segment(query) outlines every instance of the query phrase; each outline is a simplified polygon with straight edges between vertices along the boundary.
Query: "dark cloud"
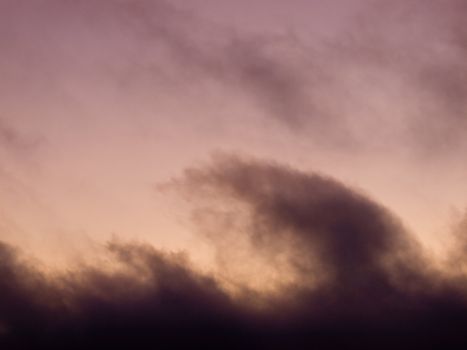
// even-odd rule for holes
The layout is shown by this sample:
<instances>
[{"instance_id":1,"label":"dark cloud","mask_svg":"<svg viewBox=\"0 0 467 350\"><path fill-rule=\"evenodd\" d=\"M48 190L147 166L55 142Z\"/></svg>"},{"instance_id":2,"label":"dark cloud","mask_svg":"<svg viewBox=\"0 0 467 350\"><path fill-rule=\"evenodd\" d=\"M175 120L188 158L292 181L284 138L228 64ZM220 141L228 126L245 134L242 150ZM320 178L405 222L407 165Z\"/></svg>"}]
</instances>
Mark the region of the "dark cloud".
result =
<instances>
[{"instance_id":1,"label":"dark cloud","mask_svg":"<svg viewBox=\"0 0 467 350\"><path fill-rule=\"evenodd\" d=\"M197 271L183 254L164 253L146 245L111 242L107 248L114 258L114 269L92 266L86 266L58 275L44 273L10 246L0 244L0 343L3 348L173 348L178 346L233 348L337 348L344 347L374 348L453 347L466 345L465 330L467 323L467 293L463 275L452 277L435 269L397 219L383 207L360 193L330 178L317 174L305 174L277 164L222 156L208 167L192 169L171 185L206 198L223 198L225 204L232 207L239 220L248 220L249 231L235 232L237 238L245 234L252 244L251 257L271 254L269 247L279 242L287 253L296 278L294 282L283 286L275 293L250 290L246 286L241 293L230 294L217 277L205 275ZM212 240L222 240L229 234L229 227L223 227L222 210L218 217L217 236ZM314 284L308 275L316 272L322 277Z\"/></svg>"},{"instance_id":2,"label":"dark cloud","mask_svg":"<svg viewBox=\"0 0 467 350\"><path fill-rule=\"evenodd\" d=\"M337 281L351 274L355 282L355 277L361 266L368 266L382 268L386 254L391 255L396 249L401 257L408 251L412 254L416 251L414 242L409 240L401 224L382 207L331 179L318 175L307 175L277 165L252 162L243 162L237 159L225 158L209 172L191 173L189 178L196 182L191 187L213 186L215 191L224 190L228 194L249 205L252 221L250 235L254 242L266 242L264 235L269 238L273 235L282 235L293 236L307 254L316 249L321 261L326 261Z\"/></svg>"},{"instance_id":3,"label":"dark cloud","mask_svg":"<svg viewBox=\"0 0 467 350\"><path fill-rule=\"evenodd\" d=\"M108 249L115 254L116 259L126 267L125 271L112 273L89 267L63 276L50 279L31 266L23 264L10 246L2 245L0 251L1 280L0 303L0 319L3 334L0 339L3 348L57 348L68 347L80 349L85 348L97 348L103 346L158 348L162 346L207 343L220 346L231 335L231 342L237 341L232 336L239 328L236 314L242 309L233 307L233 303L212 278L202 276L194 272L185 264L145 246L111 244Z\"/></svg>"}]
</instances>

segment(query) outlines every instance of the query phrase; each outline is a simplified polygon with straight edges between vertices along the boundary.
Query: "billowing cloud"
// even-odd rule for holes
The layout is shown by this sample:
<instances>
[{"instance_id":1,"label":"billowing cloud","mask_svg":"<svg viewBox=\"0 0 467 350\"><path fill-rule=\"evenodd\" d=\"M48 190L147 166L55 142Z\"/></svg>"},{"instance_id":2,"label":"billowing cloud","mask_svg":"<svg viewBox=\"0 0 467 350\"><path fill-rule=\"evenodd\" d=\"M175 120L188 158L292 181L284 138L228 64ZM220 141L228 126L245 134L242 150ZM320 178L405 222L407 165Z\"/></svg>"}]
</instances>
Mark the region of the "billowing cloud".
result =
<instances>
[{"instance_id":1,"label":"billowing cloud","mask_svg":"<svg viewBox=\"0 0 467 350\"><path fill-rule=\"evenodd\" d=\"M43 272L6 243L0 246L0 343L6 348L50 348L141 347L216 346L224 348L283 348L353 346L376 346L380 348L423 346L433 345L450 347L465 344L463 333L467 324L467 294L464 275L453 277L435 268L396 218L381 205L341 183L320 174L305 174L280 164L222 156L208 166L190 169L171 185L184 191L191 188L190 195L200 195L199 199L222 197L237 215L238 220L248 220L247 231L236 231L234 238L246 235L258 256L277 254L275 242L280 242L297 277L293 282L283 285L274 293L246 288L235 294L226 289L219 274L209 275L198 271L184 254L164 253L144 244L108 243L108 251L113 257L113 264L106 267L85 266L57 275ZM223 240L229 233L229 227L223 227L222 210L218 216L217 235L213 240ZM315 273L321 276L316 284L308 275Z\"/></svg>"}]
</instances>

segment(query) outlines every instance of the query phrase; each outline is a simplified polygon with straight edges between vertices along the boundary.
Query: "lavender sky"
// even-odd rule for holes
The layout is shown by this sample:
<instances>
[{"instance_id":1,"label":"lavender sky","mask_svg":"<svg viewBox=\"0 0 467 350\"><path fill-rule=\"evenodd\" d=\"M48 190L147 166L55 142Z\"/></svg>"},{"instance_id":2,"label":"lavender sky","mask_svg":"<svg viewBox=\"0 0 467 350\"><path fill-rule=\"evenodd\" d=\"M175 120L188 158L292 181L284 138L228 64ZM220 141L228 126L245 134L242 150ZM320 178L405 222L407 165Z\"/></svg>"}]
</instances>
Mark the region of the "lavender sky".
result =
<instances>
[{"instance_id":1,"label":"lavender sky","mask_svg":"<svg viewBox=\"0 0 467 350\"><path fill-rule=\"evenodd\" d=\"M340 1L218 0L170 1L24 1L3 0L0 4L0 238L54 264L82 257L113 237L146 242L168 250L188 250L194 259L209 260L210 248L199 236L188 213L191 207L160 186L182 175L184 169L205 164L217 152L280 162L297 169L329 175L387 206L427 248L436 252L450 245L452 226L461 219L466 205L467 177L466 147L467 143L467 35L464 20L467 9L464 1L394 1L362 0Z\"/></svg>"}]
</instances>

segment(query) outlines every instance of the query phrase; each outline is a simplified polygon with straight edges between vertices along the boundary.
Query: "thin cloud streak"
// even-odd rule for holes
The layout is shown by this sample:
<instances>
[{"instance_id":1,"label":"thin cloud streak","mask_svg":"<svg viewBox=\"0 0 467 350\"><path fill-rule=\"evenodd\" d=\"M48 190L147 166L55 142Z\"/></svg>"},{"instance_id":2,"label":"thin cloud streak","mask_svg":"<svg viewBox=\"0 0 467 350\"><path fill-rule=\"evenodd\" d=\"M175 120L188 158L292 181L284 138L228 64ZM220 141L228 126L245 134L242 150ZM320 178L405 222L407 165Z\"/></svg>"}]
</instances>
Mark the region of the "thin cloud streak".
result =
<instances>
[{"instance_id":1,"label":"thin cloud streak","mask_svg":"<svg viewBox=\"0 0 467 350\"><path fill-rule=\"evenodd\" d=\"M463 21L466 9L462 1L434 1L428 5L423 1L396 2L389 7L381 2L372 2L341 32L330 39L310 38L306 40L293 35L247 34L199 18L196 13L182 10L165 1L104 1L97 4L80 1L72 4L49 0L37 5L37 14L33 15L15 2L7 1L2 15L20 18L18 26L32 16L29 25L31 31L45 23L44 35L48 36L57 29L47 18L51 12L66 20L67 26L62 35L39 46L33 46L34 32L25 35L22 30L6 32L12 35L5 35L5 67L25 68L34 78L44 73L60 90L61 80L76 79L84 73L108 79L109 84L127 99L137 87L154 88L154 94L176 87L182 91L193 86L201 89L210 84L220 84L237 104L243 99L250 100L266 120L273 121L325 148L383 148L390 138L403 146L429 154L455 149L461 144L466 132L465 112L466 88L466 48L463 40L467 35ZM37 69L32 70L24 49L38 62ZM12 29L17 24L5 21ZM25 76L18 72L17 79ZM17 63L15 56L22 56Z\"/></svg>"}]
</instances>

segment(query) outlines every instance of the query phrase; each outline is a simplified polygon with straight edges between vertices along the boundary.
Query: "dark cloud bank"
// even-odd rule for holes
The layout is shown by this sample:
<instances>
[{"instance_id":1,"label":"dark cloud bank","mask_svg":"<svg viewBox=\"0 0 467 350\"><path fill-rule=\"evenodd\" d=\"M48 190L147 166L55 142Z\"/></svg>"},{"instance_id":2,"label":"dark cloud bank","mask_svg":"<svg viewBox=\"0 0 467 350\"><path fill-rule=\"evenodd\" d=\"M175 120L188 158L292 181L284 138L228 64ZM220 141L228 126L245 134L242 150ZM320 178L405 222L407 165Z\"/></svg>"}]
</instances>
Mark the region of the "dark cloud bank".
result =
<instances>
[{"instance_id":1,"label":"dark cloud bank","mask_svg":"<svg viewBox=\"0 0 467 350\"><path fill-rule=\"evenodd\" d=\"M284 247L296 278L294 282L283 286L275 293L269 294L245 288L234 296L225 289L216 277L200 274L183 255L169 254L141 244L109 243L108 248L121 268L113 272L99 267L83 267L58 276L51 276L41 272L12 247L6 244L0 244L0 348L8 349L58 348L62 349L109 348L151 349L189 347L298 349L303 348L439 348L450 349L467 345L467 278L455 270L465 263L465 244L455 255L454 268L448 271L435 268L396 218L383 207L365 196L328 177L315 174L305 174L277 164L229 157L222 157L208 166L188 170L185 175L173 183L179 188L186 186L201 195L222 198L225 203L240 203L239 220L248 217L250 229L244 233L252 243L252 255L271 257ZM463 222L457 230L461 240L465 226ZM311 283L310 274L317 274L320 278ZM221 224L217 239L224 239ZM279 241L280 246L271 249Z\"/></svg>"}]
</instances>

